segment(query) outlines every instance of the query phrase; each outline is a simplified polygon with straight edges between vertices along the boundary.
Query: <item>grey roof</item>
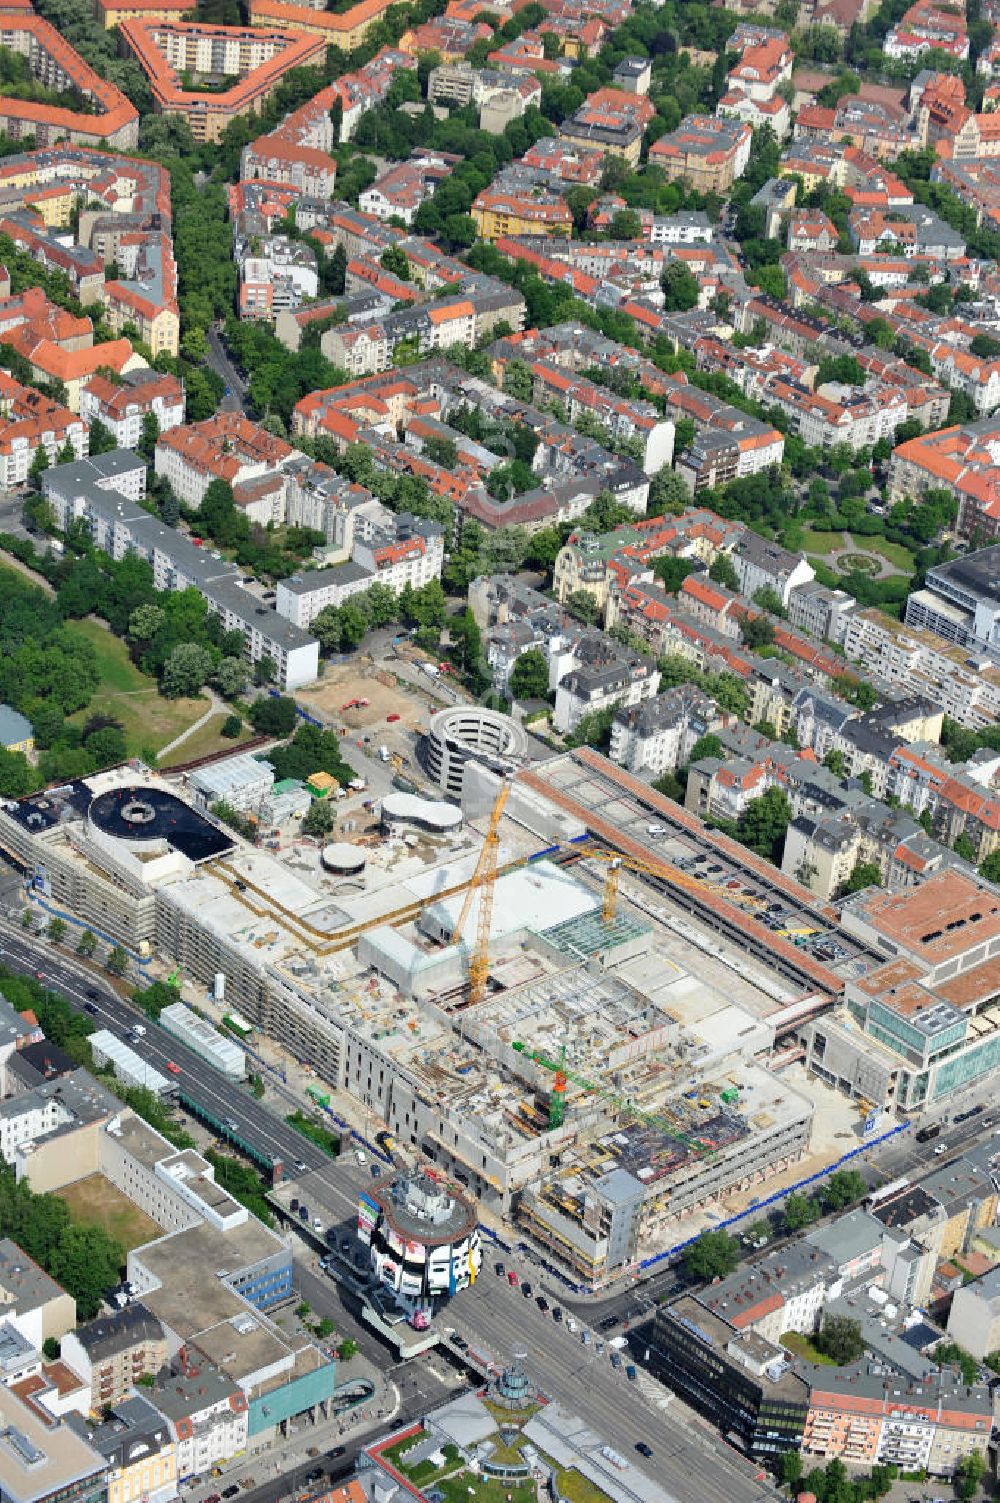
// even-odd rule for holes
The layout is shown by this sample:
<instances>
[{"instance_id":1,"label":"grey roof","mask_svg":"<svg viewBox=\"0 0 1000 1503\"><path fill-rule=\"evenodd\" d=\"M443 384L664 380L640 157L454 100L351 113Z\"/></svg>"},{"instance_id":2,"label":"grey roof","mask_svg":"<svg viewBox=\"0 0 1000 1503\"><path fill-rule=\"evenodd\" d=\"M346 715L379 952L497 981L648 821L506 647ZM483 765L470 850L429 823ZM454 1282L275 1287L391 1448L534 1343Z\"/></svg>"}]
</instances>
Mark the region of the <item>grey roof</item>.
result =
<instances>
[{"instance_id":1,"label":"grey roof","mask_svg":"<svg viewBox=\"0 0 1000 1503\"><path fill-rule=\"evenodd\" d=\"M928 583L932 588L939 581L945 581L976 596L1000 605L1000 544L986 548L980 549L939 565L928 571Z\"/></svg>"},{"instance_id":2,"label":"grey roof","mask_svg":"<svg viewBox=\"0 0 1000 1503\"><path fill-rule=\"evenodd\" d=\"M0 1241L0 1292L5 1313L21 1314L36 1309L65 1293L61 1286L46 1273L11 1239L5 1238Z\"/></svg>"},{"instance_id":3,"label":"grey roof","mask_svg":"<svg viewBox=\"0 0 1000 1503\"><path fill-rule=\"evenodd\" d=\"M90 1443L116 1468L126 1467L144 1456L153 1454L170 1444L172 1438L165 1419L146 1398L137 1395L126 1399L113 1407L109 1418L90 1433Z\"/></svg>"},{"instance_id":4,"label":"grey roof","mask_svg":"<svg viewBox=\"0 0 1000 1503\"><path fill-rule=\"evenodd\" d=\"M31 739L33 735L33 728L30 720L18 711L6 704L0 704L0 745L6 747L24 742Z\"/></svg>"},{"instance_id":5,"label":"grey roof","mask_svg":"<svg viewBox=\"0 0 1000 1503\"><path fill-rule=\"evenodd\" d=\"M370 571L350 559L344 563L320 570L307 570L289 577L282 581L282 588L294 595L305 596L333 585L351 584L366 578L375 582L375 578Z\"/></svg>"},{"instance_id":6,"label":"grey roof","mask_svg":"<svg viewBox=\"0 0 1000 1503\"><path fill-rule=\"evenodd\" d=\"M0 1049L10 1045L16 1045L17 1040L28 1037L38 1031L36 1027L23 1019L11 1004L0 993Z\"/></svg>"},{"instance_id":7,"label":"grey roof","mask_svg":"<svg viewBox=\"0 0 1000 1503\"><path fill-rule=\"evenodd\" d=\"M164 1341L164 1329L157 1317L141 1303L133 1304L109 1316L101 1317L86 1325L77 1328L75 1335L93 1361L99 1362L147 1341Z\"/></svg>"},{"instance_id":8,"label":"grey roof","mask_svg":"<svg viewBox=\"0 0 1000 1503\"><path fill-rule=\"evenodd\" d=\"M170 1420L175 1422L225 1402L235 1400L234 1409L245 1408L245 1396L235 1381L224 1374L194 1347L186 1351L186 1366L182 1366L179 1357L171 1369L163 1369L158 1376L156 1386L151 1392L151 1400L159 1411Z\"/></svg>"},{"instance_id":9,"label":"grey roof","mask_svg":"<svg viewBox=\"0 0 1000 1503\"><path fill-rule=\"evenodd\" d=\"M617 1167L602 1176L593 1183L592 1189L609 1203L615 1205L626 1205L641 1202L646 1194L645 1188L637 1178L621 1167Z\"/></svg>"},{"instance_id":10,"label":"grey roof","mask_svg":"<svg viewBox=\"0 0 1000 1503\"><path fill-rule=\"evenodd\" d=\"M740 1269L702 1292L698 1297L700 1303L729 1322L736 1322L741 1315L777 1295L786 1299L835 1277L834 1261L827 1252L804 1240L791 1243L766 1255L754 1264Z\"/></svg>"},{"instance_id":11,"label":"grey roof","mask_svg":"<svg viewBox=\"0 0 1000 1503\"><path fill-rule=\"evenodd\" d=\"M855 1209L829 1223L810 1232L805 1239L808 1243L829 1255L838 1266L880 1246L885 1229L879 1221L869 1213L860 1209Z\"/></svg>"}]
</instances>

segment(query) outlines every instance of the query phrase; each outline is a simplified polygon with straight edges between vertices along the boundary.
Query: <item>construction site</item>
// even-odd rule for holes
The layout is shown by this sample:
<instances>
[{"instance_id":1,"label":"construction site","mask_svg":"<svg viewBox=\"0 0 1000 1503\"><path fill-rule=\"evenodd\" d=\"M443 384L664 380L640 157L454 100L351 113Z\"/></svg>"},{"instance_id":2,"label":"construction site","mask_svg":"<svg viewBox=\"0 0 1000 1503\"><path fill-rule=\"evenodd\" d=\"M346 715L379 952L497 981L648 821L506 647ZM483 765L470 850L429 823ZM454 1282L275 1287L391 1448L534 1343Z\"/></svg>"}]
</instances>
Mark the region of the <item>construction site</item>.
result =
<instances>
[{"instance_id":1,"label":"construction site","mask_svg":"<svg viewBox=\"0 0 1000 1503\"><path fill-rule=\"evenodd\" d=\"M506 777L472 766L458 807L407 795L398 807L350 803L355 829L341 834L335 847L293 839L275 851L239 839L187 803L183 789L153 773L120 769L0 809L0 844L19 861L52 908L148 952L207 989L223 979L228 1004L396 1138L415 1161L432 1161L477 1197L486 1215L515 1218L580 1278L593 1282L678 1236L725 1195L745 1195L810 1152L813 1113L794 1046L782 1042L795 1020L828 1010L843 980L790 940L762 935L763 948L791 952L777 972L746 941L745 883L771 881L796 908L798 931L837 935L858 974L867 963L863 945L843 935L831 913L810 909L808 895L739 847L723 852L730 871L745 857L740 888L681 867L701 828L670 831L666 812L678 808L645 789L657 808L642 808L620 770L591 753L576 753ZM597 778L619 791L614 823L599 804ZM567 793L574 780L592 782L591 806ZM844 1103L840 1137L851 1129L858 1111Z\"/></svg>"}]
</instances>

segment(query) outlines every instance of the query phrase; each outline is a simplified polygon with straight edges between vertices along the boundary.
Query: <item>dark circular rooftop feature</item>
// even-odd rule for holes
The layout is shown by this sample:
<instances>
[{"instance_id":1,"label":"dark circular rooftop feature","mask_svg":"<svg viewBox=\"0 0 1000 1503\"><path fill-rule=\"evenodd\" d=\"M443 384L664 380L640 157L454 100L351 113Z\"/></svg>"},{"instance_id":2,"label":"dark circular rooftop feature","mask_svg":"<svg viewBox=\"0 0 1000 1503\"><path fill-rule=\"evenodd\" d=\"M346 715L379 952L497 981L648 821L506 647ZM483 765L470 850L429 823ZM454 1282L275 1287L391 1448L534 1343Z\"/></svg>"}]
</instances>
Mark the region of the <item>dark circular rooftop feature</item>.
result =
<instances>
[{"instance_id":1,"label":"dark circular rooftop feature","mask_svg":"<svg viewBox=\"0 0 1000 1503\"><path fill-rule=\"evenodd\" d=\"M112 789L93 799L89 805L88 818L92 825L106 835L128 842L150 842L163 840L195 862L218 856L232 849L232 842L226 834L171 792L148 786Z\"/></svg>"}]
</instances>

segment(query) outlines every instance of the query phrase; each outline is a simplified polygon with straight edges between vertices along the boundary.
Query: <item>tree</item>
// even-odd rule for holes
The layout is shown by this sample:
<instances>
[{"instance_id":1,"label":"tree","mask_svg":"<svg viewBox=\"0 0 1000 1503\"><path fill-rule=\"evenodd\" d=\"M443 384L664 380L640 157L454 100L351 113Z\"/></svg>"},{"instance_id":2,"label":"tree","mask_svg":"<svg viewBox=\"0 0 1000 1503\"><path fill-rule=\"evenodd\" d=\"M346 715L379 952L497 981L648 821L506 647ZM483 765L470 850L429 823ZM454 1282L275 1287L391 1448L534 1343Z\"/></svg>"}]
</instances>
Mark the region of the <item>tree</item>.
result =
<instances>
[{"instance_id":1,"label":"tree","mask_svg":"<svg viewBox=\"0 0 1000 1503\"><path fill-rule=\"evenodd\" d=\"M107 960L107 969L115 976L123 976L128 967L129 958L127 953L123 947L116 944L109 953Z\"/></svg>"},{"instance_id":2,"label":"tree","mask_svg":"<svg viewBox=\"0 0 1000 1503\"><path fill-rule=\"evenodd\" d=\"M297 721L296 705L294 699L284 696L259 698L250 705L249 717L254 729L263 735L281 737L289 735L295 728Z\"/></svg>"},{"instance_id":3,"label":"tree","mask_svg":"<svg viewBox=\"0 0 1000 1503\"><path fill-rule=\"evenodd\" d=\"M276 666L272 657L264 653L253 665L254 683L258 686L266 685L274 681L276 674Z\"/></svg>"},{"instance_id":4,"label":"tree","mask_svg":"<svg viewBox=\"0 0 1000 1503\"><path fill-rule=\"evenodd\" d=\"M407 282L411 280L411 271L410 264L405 252L398 245L392 245L383 252L380 261L381 267L401 281Z\"/></svg>"},{"instance_id":5,"label":"tree","mask_svg":"<svg viewBox=\"0 0 1000 1503\"><path fill-rule=\"evenodd\" d=\"M784 791L775 787L767 790L764 794L748 803L737 823L737 838L747 847L777 864L780 858L788 825L792 817L791 805Z\"/></svg>"},{"instance_id":6,"label":"tree","mask_svg":"<svg viewBox=\"0 0 1000 1503\"><path fill-rule=\"evenodd\" d=\"M986 1463L981 1451L977 1449L957 1462L955 1470L955 1480L958 1497L963 1500L971 1500L976 1496L986 1470Z\"/></svg>"},{"instance_id":7,"label":"tree","mask_svg":"<svg viewBox=\"0 0 1000 1503\"><path fill-rule=\"evenodd\" d=\"M813 1223L818 1217L818 1208L814 1200L799 1191L788 1196L783 1209L783 1220L785 1228L789 1233L794 1233Z\"/></svg>"},{"instance_id":8,"label":"tree","mask_svg":"<svg viewBox=\"0 0 1000 1503\"><path fill-rule=\"evenodd\" d=\"M337 1356L343 1362L348 1361L357 1354L358 1349L357 1342L352 1338L349 1337L342 1340L337 1349Z\"/></svg>"},{"instance_id":9,"label":"tree","mask_svg":"<svg viewBox=\"0 0 1000 1503\"><path fill-rule=\"evenodd\" d=\"M683 261L670 261L661 276L661 285L664 295L664 309L668 312L689 310L698 306L700 291L698 280Z\"/></svg>"},{"instance_id":10,"label":"tree","mask_svg":"<svg viewBox=\"0 0 1000 1503\"><path fill-rule=\"evenodd\" d=\"M760 609L780 618L787 618L787 613L780 596L774 588L769 586L763 586L754 593L753 601Z\"/></svg>"},{"instance_id":11,"label":"tree","mask_svg":"<svg viewBox=\"0 0 1000 1503\"><path fill-rule=\"evenodd\" d=\"M882 881L881 871L877 863L857 861L843 886L844 895L855 893L871 886L878 886Z\"/></svg>"},{"instance_id":12,"label":"tree","mask_svg":"<svg viewBox=\"0 0 1000 1503\"><path fill-rule=\"evenodd\" d=\"M55 943L61 943L66 933L67 926L65 921L57 916L53 916L49 921L47 927L47 933L49 938Z\"/></svg>"},{"instance_id":13,"label":"tree","mask_svg":"<svg viewBox=\"0 0 1000 1503\"><path fill-rule=\"evenodd\" d=\"M842 1210L860 1200L866 1192L865 1180L858 1170L839 1170L832 1174L824 1185L821 1192L824 1203L829 1210Z\"/></svg>"},{"instance_id":14,"label":"tree","mask_svg":"<svg viewBox=\"0 0 1000 1503\"><path fill-rule=\"evenodd\" d=\"M533 393L533 376L530 366L523 360L514 359L508 362L503 372L503 387L504 393L515 398L520 401L531 402Z\"/></svg>"},{"instance_id":15,"label":"tree","mask_svg":"<svg viewBox=\"0 0 1000 1503\"><path fill-rule=\"evenodd\" d=\"M804 1471L803 1461L800 1452L796 1450L784 1452L781 1457L781 1482L794 1493L802 1479Z\"/></svg>"},{"instance_id":16,"label":"tree","mask_svg":"<svg viewBox=\"0 0 1000 1503\"><path fill-rule=\"evenodd\" d=\"M346 275L348 260L346 248L342 240L336 246L329 262L329 278L328 291L335 297L343 296L345 291Z\"/></svg>"},{"instance_id":17,"label":"tree","mask_svg":"<svg viewBox=\"0 0 1000 1503\"><path fill-rule=\"evenodd\" d=\"M746 616L741 617L739 623L741 639L744 645L752 650L756 650L773 644L775 633L774 624L767 615L759 615L754 617Z\"/></svg>"},{"instance_id":18,"label":"tree","mask_svg":"<svg viewBox=\"0 0 1000 1503\"><path fill-rule=\"evenodd\" d=\"M212 675L214 685L225 699L234 699L245 690L248 674L248 666L242 658L232 657L223 657Z\"/></svg>"},{"instance_id":19,"label":"tree","mask_svg":"<svg viewBox=\"0 0 1000 1503\"><path fill-rule=\"evenodd\" d=\"M33 456L28 472L29 478L37 483L41 476L49 467L49 457L44 444L40 444Z\"/></svg>"},{"instance_id":20,"label":"tree","mask_svg":"<svg viewBox=\"0 0 1000 1503\"><path fill-rule=\"evenodd\" d=\"M11 798L21 798L34 791L39 785L39 778L24 753L8 751L0 747L0 795Z\"/></svg>"},{"instance_id":21,"label":"tree","mask_svg":"<svg viewBox=\"0 0 1000 1503\"><path fill-rule=\"evenodd\" d=\"M220 735L226 739L237 739L240 735L242 730L243 722L240 716L234 713L227 716L220 730Z\"/></svg>"},{"instance_id":22,"label":"tree","mask_svg":"<svg viewBox=\"0 0 1000 1503\"><path fill-rule=\"evenodd\" d=\"M566 746L573 747L587 745L596 750L606 751L610 744L611 729L617 705L612 705L602 709L589 712L583 715L574 730L566 736Z\"/></svg>"},{"instance_id":23,"label":"tree","mask_svg":"<svg viewBox=\"0 0 1000 1503\"><path fill-rule=\"evenodd\" d=\"M509 684L512 697L519 699L545 698L549 688L549 671L545 656L539 648L532 648L522 653L516 661L511 672Z\"/></svg>"},{"instance_id":24,"label":"tree","mask_svg":"<svg viewBox=\"0 0 1000 1503\"><path fill-rule=\"evenodd\" d=\"M695 567L690 560L668 555L652 560L652 567L655 574L662 582L667 593L677 594L686 578L694 571Z\"/></svg>"},{"instance_id":25,"label":"tree","mask_svg":"<svg viewBox=\"0 0 1000 1503\"><path fill-rule=\"evenodd\" d=\"M650 483L649 499L647 505L647 515L652 517L661 514L679 515L691 502L691 492L681 476L673 470L664 467L653 476ZM680 453L689 446L694 437L694 423L687 419L680 419L675 425L674 454Z\"/></svg>"},{"instance_id":26,"label":"tree","mask_svg":"<svg viewBox=\"0 0 1000 1503\"><path fill-rule=\"evenodd\" d=\"M128 619L128 635L131 640L139 642L149 642L156 636L166 620L166 611L154 602L149 602L138 606L132 611Z\"/></svg>"},{"instance_id":27,"label":"tree","mask_svg":"<svg viewBox=\"0 0 1000 1503\"><path fill-rule=\"evenodd\" d=\"M986 857L979 867L980 874L988 881L995 883L1000 883L1000 849Z\"/></svg>"},{"instance_id":28,"label":"tree","mask_svg":"<svg viewBox=\"0 0 1000 1503\"><path fill-rule=\"evenodd\" d=\"M56 463L62 465L72 463L76 460L76 452L71 441L67 439L58 452Z\"/></svg>"},{"instance_id":29,"label":"tree","mask_svg":"<svg viewBox=\"0 0 1000 1503\"><path fill-rule=\"evenodd\" d=\"M189 697L198 694L213 671L213 655L205 648L195 643L185 642L174 647L166 661L161 682L161 691L165 697Z\"/></svg>"},{"instance_id":30,"label":"tree","mask_svg":"<svg viewBox=\"0 0 1000 1503\"><path fill-rule=\"evenodd\" d=\"M709 1282L728 1275L738 1266L740 1257L738 1241L723 1231L704 1231L685 1251L683 1257L684 1272L691 1282Z\"/></svg>"},{"instance_id":31,"label":"tree","mask_svg":"<svg viewBox=\"0 0 1000 1503\"><path fill-rule=\"evenodd\" d=\"M841 1366L857 1360L864 1354L865 1345L859 1322L848 1317L829 1315L824 1316L821 1330L813 1340L817 1350Z\"/></svg>"},{"instance_id":32,"label":"tree","mask_svg":"<svg viewBox=\"0 0 1000 1503\"><path fill-rule=\"evenodd\" d=\"M587 590L579 589L570 592L564 603L566 608L569 613L585 624L590 625L596 622L599 614L599 607L596 597Z\"/></svg>"},{"instance_id":33,"label":"tree","mask_svg":"<svg viewBox=\"0 0 1000 1503\"><path fill-rule=\"evenodd\" d=\"M155 413L151 410L144 414L142 421L141 434L137 447L139 453L150 465L153 461L155 448L160 435L160 423Z\"/></svg>"},{"instance_id":34,"label":"tree","mask_svg":"<svg viewBox=\"0 0 1000 1503\"><path fill-rule=\"evenodd\" d=\"M93 456L108 452L117 448L117 440L107 427L99 419L95 418L90 421L89 436L89 455Z\"/></svg>"},{"instance_id":35,"label":"tree","mask_svg":"<svg viewBox=\"0 0 1000 1503\"><path fill-rule=\"evenodd\" d=\"M79 937L77 945L77 953L85 958L89 958L93 956L97 947L97 938L89 928L82 931Z\"/></svg>"},{"instance_id":36,"label":"tree","mask_svg":"<svg viewBox=\"0 0 1000 1503\"><path fill-rule=\"evenodd\" d=\"M314 799L304 817L302 823L302 830L304 834L320 837L328 834L333 830L335 822L334 812L325 799Z\"/></svg>"},{"instance_id":37,"label":"tree","mask_svg":"<svg viewBox=\"0 0 1000 1503\"><path fill-rule=\"evenodd\" d=\"M709 567L709 576L714 582L735 593L739 592L739 579L734 565L728 555L720 553Z\"/></svg>"},{"instance_id":38,"label":"tree","mask_svg":"<svg viewBox=\"0 0 1000 1503\"><path fill-rule=\"evenodd\" d=\"M723 753L722 743L718 736L712 733L706 733L697 739L690 750L689 763L693 764L705 758L720 758Z\"/></svg>"},{"instance_id":39,"label":"tree","mask_svg":"<svg viewBox=\"0 0 1000 1503\"><path fill-rule=\"evenodd\" d=\"M830 749L823 758L823 765L838 778L844 778L846 771L846 762L843 752L837 749Z\"/></svg>"},{"instance_id":40,"label":"tree","mask_svg":"<svg viewBox=\"0 0 1000 1503\"><path fill-rule=\"evenodd\" d=\"M964 830L958 836L953 844L953 851L962 859L974 865L976 858L976 850L972 840Z\"/></svg>"}]
</instances>

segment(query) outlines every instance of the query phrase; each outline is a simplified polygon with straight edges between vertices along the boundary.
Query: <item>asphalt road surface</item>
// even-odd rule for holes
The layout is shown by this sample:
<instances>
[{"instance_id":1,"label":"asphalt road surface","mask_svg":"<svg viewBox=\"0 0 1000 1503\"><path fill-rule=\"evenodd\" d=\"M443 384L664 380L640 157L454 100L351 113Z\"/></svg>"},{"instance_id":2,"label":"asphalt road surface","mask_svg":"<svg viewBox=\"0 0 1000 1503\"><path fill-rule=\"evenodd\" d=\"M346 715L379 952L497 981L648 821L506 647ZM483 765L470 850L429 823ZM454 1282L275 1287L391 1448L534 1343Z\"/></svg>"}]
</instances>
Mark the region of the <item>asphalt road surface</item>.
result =
<instances>
[{"instance_id":1,"label":"asphalt road surface","mask_svg":"<svg viewBox=\"0 0 1000 1503\"><path fill-rule=\"evenodd\" d=\"M730 1454L713 1430L672 1398L664 1410L648 1402L639 1385L628 1381L623 1368L615 1370L610 1363L608 1350L598 1353L594 1342L584 1346L580 1334L539 1311L536 1302L495 1274L490 1259L475 1286L459 1295L450 1308L452 1320L475 1354L505 1367L515 1353L523 1353L529 1371L543 1393L560 1401L617 1449L628 1455L641 1440L652 1448L652 1459L638 1463L681 1503L692 1499L692 1481L696 1478L699 1503L755 1503L776 1496L769 1482L756 1480L755 1469L734 1453Z\"/></svg>"},{"instance_id":2,"label":"asphalt road surface","mask_svg":"<svg viewBox=\"0 0 1000 1503\"><path fill-rule=\"evenodd\" d=\"M249 1088L229 1079L182 1043L148 1020L131 1004L121 999L105 981L62 952L4 921L0 921L0 961L11 969L36 977L40 971L42 982L65 997L76 1009L95 1008L92 1018L95 1028L107 1028L124 1039L137 1021L146 1023L146 1037L129 1045L151 1065L176 1083L185 1097L217 1119L230 1118L236 1125L231 1135L267 1158L279 1158L288 1174L294 1176L296 1160L313 1169L328 1161L326 1154L250 1095ZM166 1070L167 1061L173 1061L181 1071L176 1077Z\"/></svg>"}]
</instances>

